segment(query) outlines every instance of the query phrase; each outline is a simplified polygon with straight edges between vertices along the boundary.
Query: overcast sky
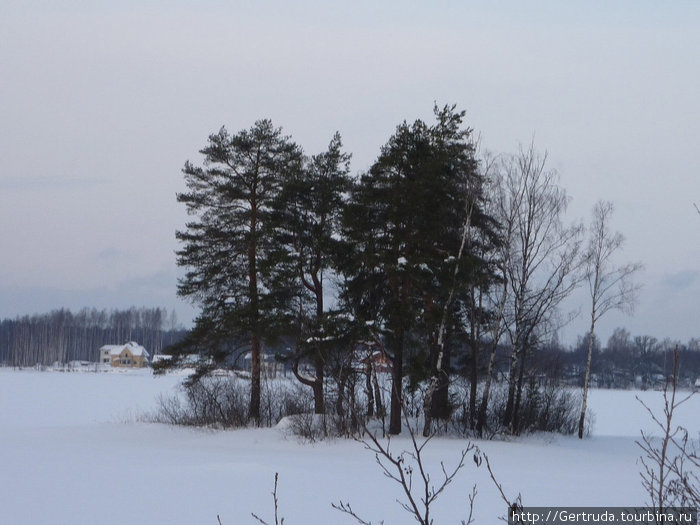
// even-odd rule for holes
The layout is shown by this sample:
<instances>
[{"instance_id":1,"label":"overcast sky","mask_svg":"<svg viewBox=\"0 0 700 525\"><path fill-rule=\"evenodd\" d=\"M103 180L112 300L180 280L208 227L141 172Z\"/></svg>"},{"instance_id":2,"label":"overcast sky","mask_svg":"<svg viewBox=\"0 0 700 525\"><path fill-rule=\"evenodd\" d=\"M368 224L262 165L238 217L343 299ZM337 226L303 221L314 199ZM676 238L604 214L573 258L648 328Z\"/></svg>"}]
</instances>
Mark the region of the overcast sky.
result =
<instances>
[{"instance_id":1,"label":"overcast sky","mask_svg":"<svg viewBox=\"0 0 700 525\"><path fill-rule=\"evenodd\" d=\"M323 149L337 129L341 132L355 173L367 169L399 121L431 118L432 103L455 103L467 112L467 123L480 134L482 149L510 153L534 139L537 149L546 150L572 200L568 220L589 220L590 209L598 198L615 202L614 226L628 239L619 262L640 261L646 266L639 279L644 285L634 317L611 313L599 325L604 342L615 326L625 326L634 334L683 339L700 336L700 218L692 204L700 201L700 30L700 8L698 2L570 2L250 1L0 1L0 318L59 308L153 306L175 308L186 323L195 311L176 297L175 230L183 228L186 216L174 195L184 187L181 170L186 159L199 164L207 136L224 125L232 132L249 127L256 119L270 118L312 154ZM587 330L584 315L560 333L568 343ZM579 293L569 307L589 308L585 294Z\"/></svg>"}]
</instances>

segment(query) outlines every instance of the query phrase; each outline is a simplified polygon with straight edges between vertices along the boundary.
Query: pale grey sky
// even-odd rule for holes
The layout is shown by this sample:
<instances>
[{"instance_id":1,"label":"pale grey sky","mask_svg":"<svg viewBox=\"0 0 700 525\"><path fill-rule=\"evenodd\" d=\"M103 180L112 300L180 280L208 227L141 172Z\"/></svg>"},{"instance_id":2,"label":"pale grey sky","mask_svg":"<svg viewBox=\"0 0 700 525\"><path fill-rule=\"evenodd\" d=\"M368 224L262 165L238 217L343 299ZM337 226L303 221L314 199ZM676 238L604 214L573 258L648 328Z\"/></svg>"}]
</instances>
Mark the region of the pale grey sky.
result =
<instances>
[{"instance_id":1,"label":"pale grey sky","mask_svg":"<svg viewBox=\"0 0 700 525\"><path fill-rule=\"evenodd\" d=\"M353 155L353 172L365 170L402 119L430 118L433 101L456 104L467 111L467 123L481 135L481 146L495 152L513 152L532 139L559 172L572 199L569 220L585 219L596 199L614 200L617 208L613 224L628 237L621 261L643 261L643 290L634 318L612 313L601 322L601 336L605 341L615 326L624 325L633 333L685 339L700 336L700 218L691 204L700 201L700 158L695 149L700 133L700 8L696 2L556 2L358 1L174 2L5 1L0 4L0 318L66 306L122 307L136 305L175 307L184 321L194 312L176 297L175 230L184 226L185 214L174 194L183 189L182 166L188 158L198 164L207 135L225 125L233 131L248 127L258 118L270 118L311 153L323 149L336 129ZM568 342L587 329L584 315L560 334ZM571 306L588 307L585 294L578 294Z\"/></svg>"}]
</instances>

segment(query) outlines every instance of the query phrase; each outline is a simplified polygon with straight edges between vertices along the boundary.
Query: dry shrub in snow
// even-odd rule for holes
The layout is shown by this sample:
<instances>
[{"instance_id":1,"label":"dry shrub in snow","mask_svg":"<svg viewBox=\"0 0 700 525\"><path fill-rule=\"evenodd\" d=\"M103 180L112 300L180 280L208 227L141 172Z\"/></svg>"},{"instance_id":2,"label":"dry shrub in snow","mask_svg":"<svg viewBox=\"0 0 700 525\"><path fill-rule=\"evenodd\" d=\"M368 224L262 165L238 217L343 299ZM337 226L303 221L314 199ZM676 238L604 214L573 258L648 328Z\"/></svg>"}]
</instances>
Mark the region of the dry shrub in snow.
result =
<instances>
[{"instance_id":1,"label":"dry shrub in snow","mask_svg":"<svg viewBox=\"0 0 700 525\"><path fill-rule=\"evenodd\" d=\"M225 428L246 426L248 418L248 393L245 385L234 378L224 377L206 377L182 386L182 395L174 395L167 397L161 396L159 400L159 407L153 419L158 422L180 425L197 426L211 426Z\"/></svg>"},{"instance_id":2,"label":"dry shrub in snow","mask_svg":"<svg viewBox=\"0 0 700 525\"><path fill-rule=\"evenodd\" d=\"M314 414L313 398L308 388L291 379L280 378L264 380L261 391L260 424L273 427L286 417L290 419L285 424L292 434L310 442L331 437L351 438L361 436L367 425L386 433L386 413L381 410L375 410L376 406L387 406L390 395L388 382L382 376L374 388L369 388L363 374L353 372L345 375L341 381L329 376L326 386L325 414ZM179 394L160 399L160 408L152 420L171 424L225 428L248 426L250 385L247 379L234 376L206 376L185 383ZM505 383L493 387L481 437L492 438L500 435L539 432L575 433L578 425L580 401L578 392L567 388L550 385L539 385L532 379L523 391L517 432L503 424L507 395ZM469 412L469 385L454 381L450 394L452 409L449 420L435 420L433 426L435 433L473 437L477 435L473 427L475 419ZM425 391L422 383L404 389L403 412L415 425L422 425ZM590 415L586 419L589 427L593 419Z\"/></svg>"},{"instance_id":3,"label":"dry shrub in snow","mask_svg":"<svg viewBox=\"0 0 700 525\"><path fill-rule=\"evenodd\" d=\"M166 397L160 396L158 410L151 420L164 423L191 426L205 426L221 428L234 428L247 426L249 419L250 386L248 381L234 376L209 376L182 385L180 393ZM311 406L299 385L286 381L269 380L264 382L261 394L261 423L267 426L276 425L283 417L307 412Z\"/></svg>"},{"instance_id":4,"label":"dry shrub in snow","mask_svg":"<svg viewBox=\"0 0 700 525\"><path fill-rule=\"evenodd\" d=\"M517 430L503 424L507 400L507 383L491 386L490 402L487 408L484 427L479 437L490 438L507 434L525 434L533 432L550 432L571 435L577 431L580 413L580 394L568 388L551 384L539 385L531 379L524 390L518 418L518 426ZM461 400L457 403L450 422L450 429L445 426L444 431L470 437L478 435L471 423L476 419L470 416L467 396L468 388L463 387L456 392L466 392L461 396L455 395L454 397ZM586 433L590 434L590 428L595 419L588 411Z\"/></svg>"},{"instance_id":5,"label":"dry shrub in snow","mask_svg":"<svg viewBox=\"0 0 700 525\"><path fill-rule=\"evenodd\" d=\"M644 407L661 433L661 439L645 432L641 432L641 440L636 442L643 452L641 459L642 467L641 475L643 487L649 496L649 504L662 514L666 508L676 506L700 509L700 439L693 440L686 429L674 423L674 414L677 408L691 398L695 393L682 394L678 389L678 347L674 353L673 370L665 385L663 393L664 406L662 417L658 416L638 396L637 399Z\"/></svg>"}]
</instances>

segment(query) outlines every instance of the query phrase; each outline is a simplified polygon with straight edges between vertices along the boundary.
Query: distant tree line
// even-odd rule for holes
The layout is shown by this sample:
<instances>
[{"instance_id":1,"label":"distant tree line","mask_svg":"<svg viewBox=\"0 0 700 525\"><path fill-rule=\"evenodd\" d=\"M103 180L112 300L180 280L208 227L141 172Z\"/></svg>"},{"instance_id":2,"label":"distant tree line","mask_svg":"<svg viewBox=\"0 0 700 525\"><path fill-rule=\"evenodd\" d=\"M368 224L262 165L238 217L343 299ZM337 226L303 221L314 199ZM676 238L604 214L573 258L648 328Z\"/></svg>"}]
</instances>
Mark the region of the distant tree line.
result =
<instances>
[{"instance_id":1,"label":"distant tree line","mask_svg":"<svg viewBox=\"0 0 700 525\"><path fill-rule=\"evenodd\" d=\"M662 388L673 371L674 349L678 349L678 367L676 380L679 387L689 388L700 375L700 339L692 338L685 343L668 338L661 340L649 335L633 336L623 328L616 328L604 347L594 336L592 344L594 357L591 372L598 387L607 388ZM586 335L579 337L577 344L568 352L559 352L559 360L568 371L565 375L570 379L578 377L581 385L581 371L585 369L585 361L590 338Z\"/></svg>"},{"instance_id":2,"label":"distant tree line","mask_svg":"<svg viewBox=\"0 0 700 525\"><path fill-rule=\"evenodd\" d=\"M0 320L0 364L7 366L17 366L50 365L56 362L64 363L76 360L85 361L97 361L99 348L106 344L121 344L132 340L144 346L151 355L158 354L164 346L171 345L181 339L185 331L178 323L176 314L163 308L140 308L132 307L126 310L85 308L75 313L67 309L60 309L48 313Z\"/></svg>"},{"instance_id":3,"label":"distant tree line","mask_svg":"<svg viewBox=\"0 0 700 525\"><path fill-rule=\"evenodd\" d=\"M690 388L700 376L700 338L691 338L687 343L670 339L659 340L652 336L632 336L625 328L616 328L604 346L595 335L592 342L593 354L590 382L598 388L627 389L631 388L656 389L663 387L666 379L672 371L673 352L677 347L679 360L678 387ZM544 343L535 349L526 375L527 381L560 386L583 386L589 346L589 335L579 336L576 344L565 346L555 340ZM507 376L507 363L510 350L506 344L498 349L495 370L496 375ZM468 352L460 352L453 368L457 374L467 376L471 365ZM484 381L487 371L482 367L479 373L479 380Z\"/></svg>"},{"instance_id":4,"label":"distant tree line","mask_svg":"<svg viewBox=\"0 0 700 525\"><path fill-rule=\"evenodd\" d=\"M183 170L187 190L176 197L187 209L189 221L176 235L180 243L176 262L186 270L177 292L202 308L192 331L170 351L179 356L197 352L207 357L191 382L222 365L235 366L233 356L248 351L252 361L248 418L260 424L262 348L275 348L283 336L285 356L300 383L310 388L316 413L347 413L352 397L343 393L360 361L370 366L367 356L377 352L392 363L388 414L390 434L401 432L405 389L424 388L425 433L430 433L432 421L447 420L463 401L469 428L481 435L493 400L492 383L501 380L507 388L499 425L515 434L527 426L521 419L528 386L545 377L575 373L587 384L611 367L619 385L618 360L608 366L591 344L584 349L583 364L569 360L574 355L551 343L554 333L572 318L560 307L573 290L587 281L591 288L591 335L595 338L595 323L608 309L631 309L637 288L631 278L640 265L613 265L624 238L610 229L611 203L596 204L587 243L584 225L564 221L569 197L546 160L532 145L513 155L479 154L472 130L464 125L465 112L435 105L433 123L417 120L399 124L367 172L350 176L349 157L337 132L325 151L311 156L267 119L232 135L224 128L209 136L201 166L187 161ZM450 379L460 372L469 378L465 399L455 401ZM368 370L366 389L371 400L377 384ZM329 378L334 384L334 408L327 403Z\"/></svg>"}]
</instances>

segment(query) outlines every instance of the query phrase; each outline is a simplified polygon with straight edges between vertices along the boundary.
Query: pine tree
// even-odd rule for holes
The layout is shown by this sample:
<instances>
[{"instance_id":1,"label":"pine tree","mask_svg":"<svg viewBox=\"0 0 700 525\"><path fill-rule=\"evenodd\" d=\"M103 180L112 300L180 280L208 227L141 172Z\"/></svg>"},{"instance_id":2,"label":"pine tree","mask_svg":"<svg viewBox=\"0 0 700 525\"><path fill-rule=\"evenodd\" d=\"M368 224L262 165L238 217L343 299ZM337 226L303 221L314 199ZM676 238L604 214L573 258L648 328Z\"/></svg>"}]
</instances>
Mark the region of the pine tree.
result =
<instances>
[{"instance_id":1,"label":"pine tree","mask_svg":"<svg viewBox=\"0 0 700 525\"><path fill-rule=\"evenodd\" d=\"M184 203L192 220L187 223L186 230L176 234L183 246L177 253L177 264L187 268L187 273L179 282L178 293L200 305L202 309L191 338L200 348L204 347L219 360L226 356L226 347L222 342L243 338L249 338L252 364L249 417L259 423L260 416L261 342L267 328L285 306L286 292L266 285L271 278L266 260L273 251L274 243L270 217L273 205L281 190L284 180L301 168L301 149L268 120L262 120L232 136L224 128L209 137L208 145L200 152L204 157L204 167L198 167L188 162L183 170L188 191L177 195L178 201Z\"/></svg>"},{"instance_id":2,"label":"pine tree","mask_svg":"<svg viewBox=\"0 0 700 525\"><path fill-rule=\"evenodd\" d=\"M289 316L291 326L295 327L297 338L297 351L293 359L293 370L298 380L313 390L315 413L320 414L325 412L324 389L325 368L330 347L336 344L332 322L333 316L324 303L324 297L328 290L327 281L337 262L340 242L339 233L339 224L343 203L343 195L349 184L349 167L350 155L342 151L342 143L340 135L336 133L325 152L306 159L303 168L287 178L276 202L275 220L278 244L278 256L271 260L277 280L275 287L294 291L293 310ZM314 377L299 372L299 363L302 359L310 361L314 371Z\"/></svg>"},{"instance_id":3,"label":"pine tree","mask_svg":"<svg viewBox=\"0 0 700 525\"><path fill-rule=\"evenodd\" d=\"M438 331L446 308L450 320L445 326L455 327L460 301L449 304L450 289L462 290L484 264L483 259L469 250L461 261L457 260L465 225L471 216L471 228L486 231L493 224L480 207L482 181L480 176L470 129L462 129L464 112L456 112L454 106L441 108L435 106L436 125L429 126L420 120L399 125L371 168L352 189L344 217L345 233L352 251L346 258L345 272L348 276L347 295L357 321L379 331L392 360L392 383L390 433L395 434L401 431L402 382L404 374L404 362L409 356L423 378L440 373L440 394L435 396L432 411L444 413L447 409L447 385L449 369L449 348L444 346L439 350L447 353L442 370L438 370ZM463 271L455 272L455 264L461 264Z\"/></svg>"}]
</instances>

